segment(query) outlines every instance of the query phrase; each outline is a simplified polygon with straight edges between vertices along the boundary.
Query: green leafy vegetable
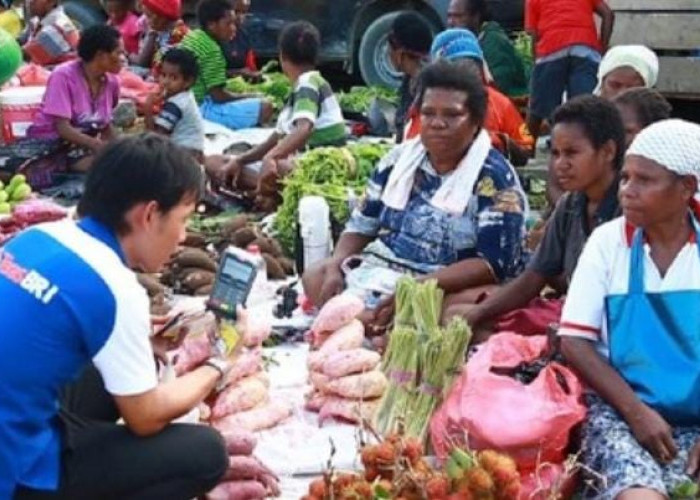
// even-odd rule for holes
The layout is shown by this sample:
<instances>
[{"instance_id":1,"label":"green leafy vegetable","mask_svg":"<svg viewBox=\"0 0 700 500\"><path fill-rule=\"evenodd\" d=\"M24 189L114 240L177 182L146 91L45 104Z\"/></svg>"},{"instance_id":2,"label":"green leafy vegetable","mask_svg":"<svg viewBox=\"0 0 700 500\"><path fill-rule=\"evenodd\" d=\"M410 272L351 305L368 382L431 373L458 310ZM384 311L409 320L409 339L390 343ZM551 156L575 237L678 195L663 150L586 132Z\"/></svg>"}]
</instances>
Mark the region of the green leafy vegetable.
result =
<instances>
[{"instance_id":1,"label":"green leafy vegetable","mask_svg":"<svg viewBox=\"0 0 700 500\"><path fill-rule=\"evenodd\" d=\"M348 111L360 113L364 113L368 112L374 98L381 98L394 104L398 104L398 96L396 90L385 87L377 86L367 87L357 86L351 88L349 92L340 92L336 94L338 98L341 109Z\"/></svg>"},{"instance_id":2,"label":"green leafy vegetable","mask_svg":"<svg viewBox=\"0 0 700 500\"><path fill-rule=\"evenodd\" d=\"M291 254L293 250L297 227L299 201L305 196L310 195L322 196L329 204L331 215L337 223L344 224L350 216L350 200L362 194L366 183L375 165L388 150L388 146L383 144L355 144L342 148L330 147L313 149L304 154L295 161L295 167L291 174L283 180L282 203L277 212L273 228L280 243Z\"/></svg>"}]
</instances>

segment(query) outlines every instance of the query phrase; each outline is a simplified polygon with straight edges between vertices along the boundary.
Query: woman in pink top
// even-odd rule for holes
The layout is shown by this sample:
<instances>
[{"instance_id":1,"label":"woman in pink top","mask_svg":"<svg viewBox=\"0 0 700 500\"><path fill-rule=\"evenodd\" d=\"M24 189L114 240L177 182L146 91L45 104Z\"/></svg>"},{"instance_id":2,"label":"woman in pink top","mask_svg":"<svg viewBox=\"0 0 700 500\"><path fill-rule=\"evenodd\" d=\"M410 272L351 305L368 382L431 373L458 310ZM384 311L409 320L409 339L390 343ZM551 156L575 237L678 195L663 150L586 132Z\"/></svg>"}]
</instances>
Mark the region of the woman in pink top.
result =
<instances>
[{"instance_id":1,"label":"woman in pink top","mask_svg":"<svg viewBox=\"0 0 700 500\"><path fill-rule=\"evenodd\" d=\"M108 15L108 25L115 27L121 34L125 50L128 55L139 53L139 43L142 31L142 27L139 22L139 17L134 13L132 0L107 0L104 5Z\"/></svg>"},{"instance_id":2,"label":"woman in pink top","mask_svg":"<svg viewBox=\"0 0 700 500\"><path fill-rule=\"evenodd\" d=\"M59 65L51 74L40 110L27 133L29 143L45 145L41 166L42 172L69 167L77 172L89 169L94 154L116 135L111 124L113 111L119 100L119 84L115 75L121 70L123 50L120 33L111 26L99 25L87 29L83 32L78 48L79 59ZM47 154L53 161L49 170L46 164ZM31 182L32 173L30 164L28 173Z\"/></svg>"}]
</instances>

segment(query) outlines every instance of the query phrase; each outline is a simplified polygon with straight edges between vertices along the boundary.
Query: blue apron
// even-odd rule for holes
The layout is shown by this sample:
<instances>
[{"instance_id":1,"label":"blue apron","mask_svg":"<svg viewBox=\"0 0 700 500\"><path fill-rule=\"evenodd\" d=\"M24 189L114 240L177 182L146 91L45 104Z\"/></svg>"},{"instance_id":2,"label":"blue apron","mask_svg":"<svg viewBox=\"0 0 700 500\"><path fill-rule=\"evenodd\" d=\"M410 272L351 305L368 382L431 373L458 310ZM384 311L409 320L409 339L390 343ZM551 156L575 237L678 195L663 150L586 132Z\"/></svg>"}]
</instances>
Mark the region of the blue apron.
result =
<instances>
[{"instance_id":1,"label":"blue apron","mask_svg":"<svg viewBox=\"0 0 700 500\"><path fill-rule=\"evenodd\" d=\"M610 361L642 401L660 413L669 423L679 425L700 425L700 290L690 290L655 293L644 293L644 257L642 231L637 229L634 236L631 252L628 294L606 297L606 310L609 335ZM700 251L700 235L696 226L696 241Z\"/></svg>"}]
</instances>

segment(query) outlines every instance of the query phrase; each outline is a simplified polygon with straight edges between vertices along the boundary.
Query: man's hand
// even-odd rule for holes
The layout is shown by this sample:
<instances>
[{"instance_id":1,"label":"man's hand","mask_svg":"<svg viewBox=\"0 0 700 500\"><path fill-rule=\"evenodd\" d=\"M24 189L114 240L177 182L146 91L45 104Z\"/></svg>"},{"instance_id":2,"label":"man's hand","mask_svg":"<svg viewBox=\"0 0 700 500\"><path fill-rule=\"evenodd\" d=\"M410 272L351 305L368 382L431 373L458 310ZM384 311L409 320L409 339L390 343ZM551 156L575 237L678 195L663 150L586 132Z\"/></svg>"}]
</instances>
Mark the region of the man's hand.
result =
<instances>
[{"instance_id":1,"label":"man's hand","mask_svg":"<svg viewBox=\"0 0 700 500\"><path fill-rule=\"evenodd\" d=\"M395 314L395 295L392 294L380 300L373 312L373 316L370 323L368 335L371 337L383 335L393 321Z\"/></svg>"},{"instance_id":2,"label":"man's hand","mask_svg":"<svg viewBox=\"0 0 700 500\"><path fill-rule=\"evenodd\" d=\"M324 264L323 282L319 296L320 303L319 306L324 304L332 298L342 293L344 289L344 277L339 265L335 262L330 260Z\"/></svg>"},{"instance_id":3,"label":"man's hand","mask_svg":"<svg viewBox=\"0 0 700 500\"><path fill-rule=\"evenodd\" d=\"M668 423L654 410L642 402L639 409L628 419L628 423L636 439L659 463L666 464L671 462L676 456L678 451L672 435L672 429Z\"/></svg>"},{"instance_id":4,"label":"man's hand","mask_svg":"<svg viewBox=\"0 0 700 500\"><path fill-rule=\"evenodd\" d=\"M686 474L692 477L697 481L700 481L700 440L698 440L690 451L686 468Z\"/></svg>"},{"instance_id":5,"label":"man's hand","mask_svg":"<svg viewBox=\"0 0 700 500\"><path fill-rule=\"evenodd\" d=\"M277 182L279 175L277 160L270 158L264 158L262 162L262 167L258 184L258 193L262 195L267 195L276 194L277 190Z\"/></svg>"},{"instance_id":6,"label":"man's hand","mask_svg":"<svg viewBox=\"0 0 700 500\"><path fill-rule=\"evenodd\" d=\"M167 352L179 347L189 332L187 326L175 326L162 332L158 332L170 319L168 316L153 316L151 319L153 329L158 333L150 337L155 357L164 364L167 364Z\"/></svg>"}]
</instances>

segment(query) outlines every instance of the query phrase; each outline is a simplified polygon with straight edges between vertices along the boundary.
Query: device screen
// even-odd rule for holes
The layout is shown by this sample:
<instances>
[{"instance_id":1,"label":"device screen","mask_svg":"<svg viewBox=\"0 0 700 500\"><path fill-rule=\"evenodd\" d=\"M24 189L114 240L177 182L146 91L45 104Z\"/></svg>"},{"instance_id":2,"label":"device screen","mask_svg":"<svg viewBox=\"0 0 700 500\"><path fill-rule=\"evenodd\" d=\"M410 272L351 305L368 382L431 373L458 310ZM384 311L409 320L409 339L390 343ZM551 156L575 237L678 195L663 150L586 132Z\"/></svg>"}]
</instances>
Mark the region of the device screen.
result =
<instances>
[{"instance_id":1,"label":"device screen","mask_svg":"<svg viewBox=\"0 0 700 500\"><path fill-rule=\"evenodd\" d=\"M220 265L208 305L216 312L227 317L235 317L236 306L240 304L244 305L251 288L256 272L255 267L250 263L229 254L225 254L223 260Z\"/></svg>"}]
</instances>

